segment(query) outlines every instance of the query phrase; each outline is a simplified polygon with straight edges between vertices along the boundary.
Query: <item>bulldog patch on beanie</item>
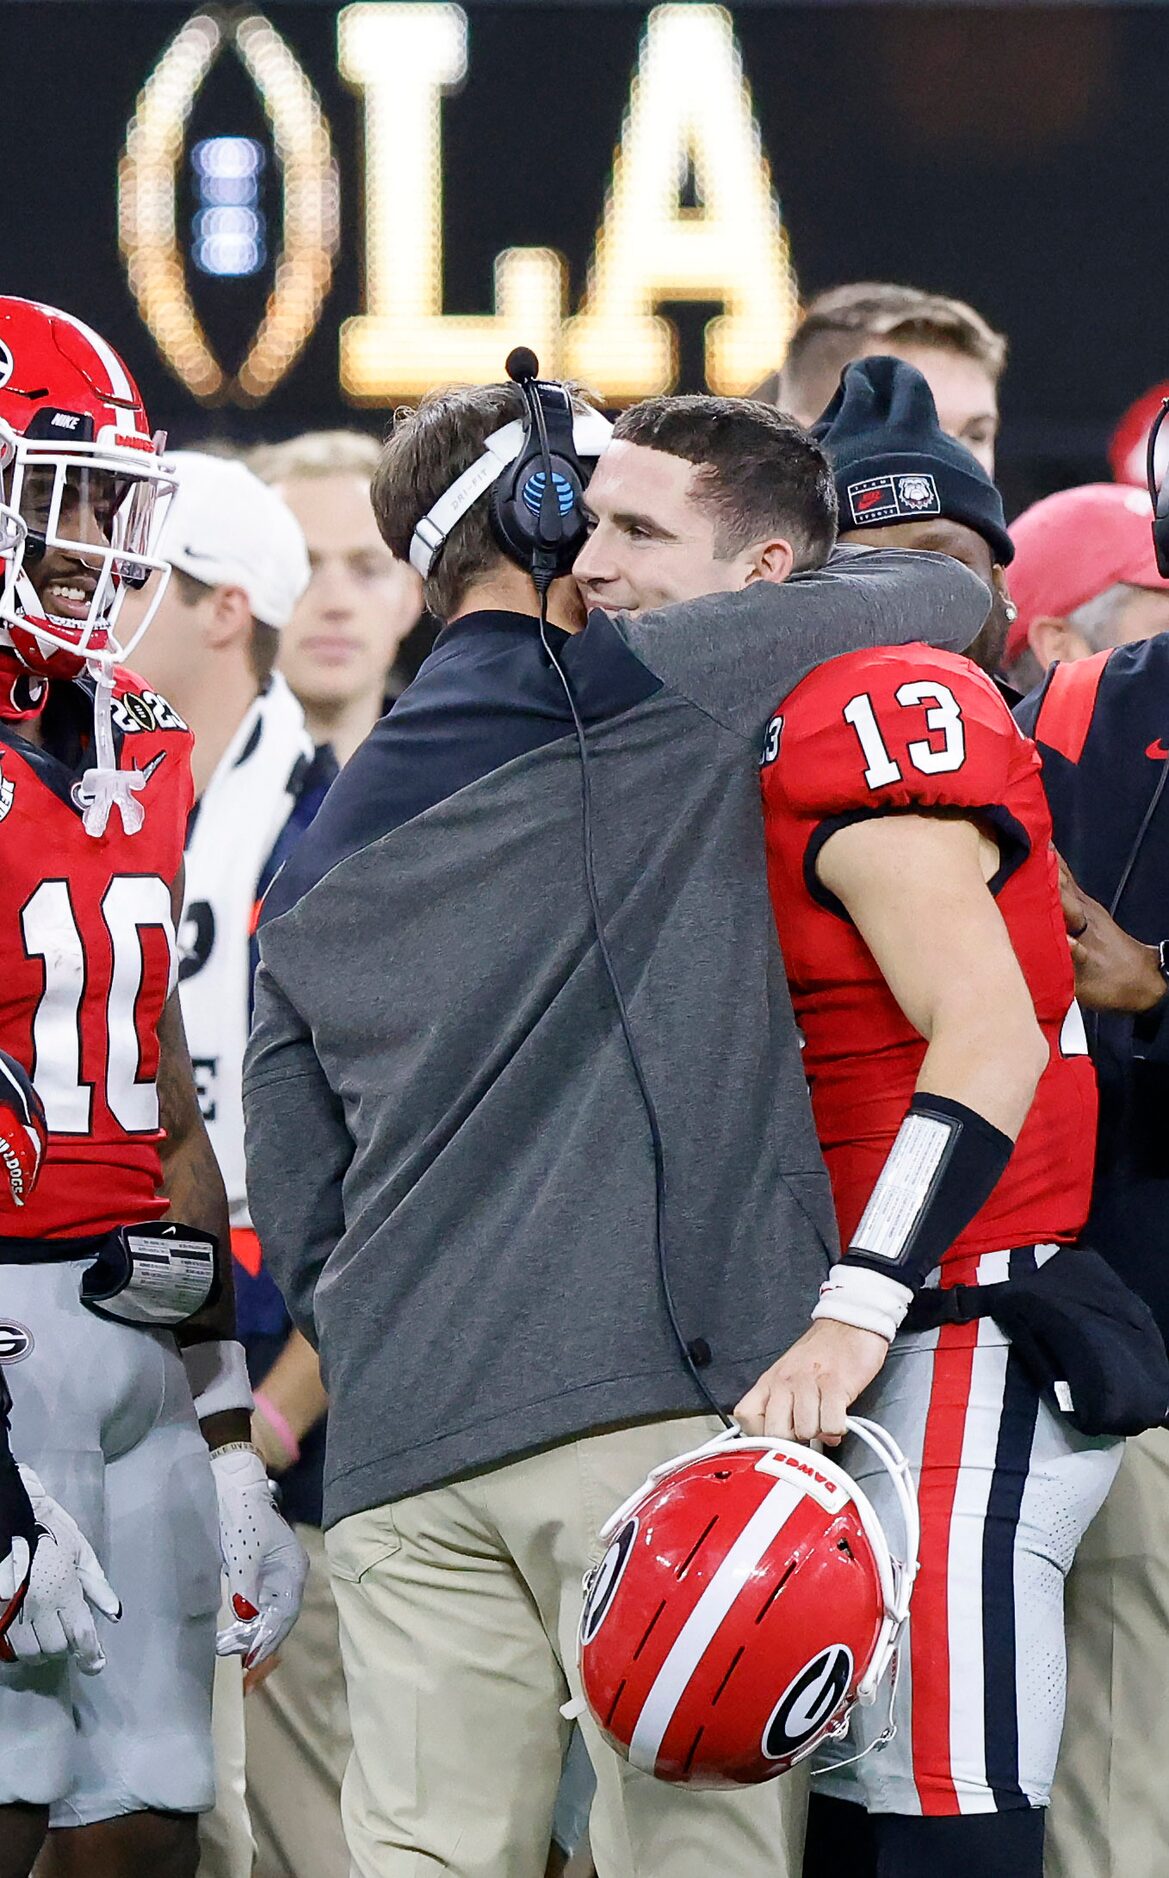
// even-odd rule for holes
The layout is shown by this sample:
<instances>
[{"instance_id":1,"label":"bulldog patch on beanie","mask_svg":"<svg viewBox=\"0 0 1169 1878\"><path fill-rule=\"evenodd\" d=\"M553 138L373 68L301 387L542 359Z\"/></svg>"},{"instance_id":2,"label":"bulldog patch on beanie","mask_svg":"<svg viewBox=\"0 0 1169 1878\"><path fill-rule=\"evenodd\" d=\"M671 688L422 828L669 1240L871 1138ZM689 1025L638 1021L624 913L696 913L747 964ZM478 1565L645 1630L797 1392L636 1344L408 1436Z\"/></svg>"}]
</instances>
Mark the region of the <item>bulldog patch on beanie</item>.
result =
<instances>
[{"instance_id":1,"label":"bulldog patch on beanie","mask_svg":"<svg viewBox=\"0 0 1169 1878\"><path fill-rule=\"evenodd\" d=\"M847 485L845 493L847 508L854 526L890 523L943 513L935 478L926 472L902 475L884 475Z\"/></svg>"}]
</instances>

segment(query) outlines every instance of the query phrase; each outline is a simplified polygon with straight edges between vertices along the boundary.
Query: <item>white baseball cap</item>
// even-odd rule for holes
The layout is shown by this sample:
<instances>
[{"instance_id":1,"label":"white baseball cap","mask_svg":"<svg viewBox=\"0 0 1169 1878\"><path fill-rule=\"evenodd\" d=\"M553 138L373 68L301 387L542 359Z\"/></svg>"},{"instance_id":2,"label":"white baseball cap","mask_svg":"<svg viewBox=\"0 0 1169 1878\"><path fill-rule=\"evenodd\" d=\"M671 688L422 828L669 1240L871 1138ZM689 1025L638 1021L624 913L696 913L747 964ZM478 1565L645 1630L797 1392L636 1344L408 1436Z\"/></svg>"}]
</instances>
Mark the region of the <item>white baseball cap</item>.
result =
<instances>
[{"instance_id":1,"label":"white baseball cap","mask_svg":"<svg viewBox=\"0 0 1169 1878\"><path fill-rule=\"evenodd\" d=\"M310 581L310 566L303 532L291 510L279 495L236 459L180 450L167 456L179 483L166 517L158 552L175 567L208 586L233 585L245 590L254 618L277 629L286 625Z\"/></svg>"}]
</instances>

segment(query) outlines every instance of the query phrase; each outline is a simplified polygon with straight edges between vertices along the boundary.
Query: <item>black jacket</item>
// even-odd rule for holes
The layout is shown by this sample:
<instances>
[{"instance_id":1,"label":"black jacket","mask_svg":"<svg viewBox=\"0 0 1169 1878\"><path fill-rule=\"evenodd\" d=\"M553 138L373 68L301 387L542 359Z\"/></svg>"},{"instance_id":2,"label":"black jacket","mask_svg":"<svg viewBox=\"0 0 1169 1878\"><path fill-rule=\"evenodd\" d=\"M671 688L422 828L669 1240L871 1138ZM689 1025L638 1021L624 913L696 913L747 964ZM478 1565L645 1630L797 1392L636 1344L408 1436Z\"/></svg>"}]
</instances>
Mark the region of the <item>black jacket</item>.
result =
<instances>
[{"instance_id":1,"label":"black jacket","mask_svg":"<svg viewBox=\"0 0 1169 1878\"><path fill-rule=\"evenodd\" d=\"M1057 846L1082 889L1108 907L1121 926L1145 944L1169 939L1169 636L1161 636L1072 663L1058 664L1016 710L1017 722L1039 744ZM1101 1113L1093 1209L1085 1237L1149 1304L1169 1341L1169 1003L1164 1002L1147 1017L1087 1016L1088 1036L1100 1083Z\"/></svg>"}]
</instances>

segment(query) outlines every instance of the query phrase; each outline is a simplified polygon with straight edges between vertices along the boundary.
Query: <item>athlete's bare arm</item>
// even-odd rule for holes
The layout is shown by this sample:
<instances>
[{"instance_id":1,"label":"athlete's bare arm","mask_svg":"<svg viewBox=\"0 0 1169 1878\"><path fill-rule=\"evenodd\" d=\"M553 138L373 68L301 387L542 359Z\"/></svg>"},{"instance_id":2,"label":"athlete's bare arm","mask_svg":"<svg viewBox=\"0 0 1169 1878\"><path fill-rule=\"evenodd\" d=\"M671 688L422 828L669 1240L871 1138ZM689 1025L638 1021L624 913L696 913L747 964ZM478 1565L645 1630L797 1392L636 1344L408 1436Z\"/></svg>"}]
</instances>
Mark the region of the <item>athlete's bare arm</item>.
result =
<instances>
[{"instance_id":1,"label":"athlete's bare arm","mask_svg":"<svg viewBox=\"0 0 1169 1878\"><path fill-rule=\"evenodd\" d=\"M960 1102L1014 1140L1022 1126L1048 1058L1048 1049L1002 916L986 882L998 864L997 848L971 821L951 816L902 814L867 819L836 830L821 850L817 869L820 880L843 903L908 1020L928 1043L916 1089ZM817 1321L742 1399L735 1413L747 1432L838 1444L849 1406L878 1373L888 1348L884 1337L834 1321Z\"/></svg>"},{"instance_id":2,"label":"athlete's bare arm","mask_svg":"<svg viewBox=\"0 0 1169 1878\"><path fill-rule=\"evenodd\" d=\"M167 1000L158 1029L160 1049L158 1079L160 1124L165 1136L160 1148L164 1188L172 1218L215 1235L218 1245L219 1294L215 1302L179 1328L177 1336L181 1345L210 1340L233 1340L236 1333L228 1206L224 1186L199 1107L177 988ZM246 1410L232 1410L208 1418L201 1425L210 1447L250 1439L250 1421ZM172 890L172 906L176 932L181 918L184 882L181 870Z\"/></svg>"},{"instance_id":3,"label":"athlete's bare arm","mask_svg":"<svg viewBox=\"0 0 1169 1878\"><path fill-rule=\"evenodd\" d=\"M252 1425L252 1439L264 1458L271 1474L280 1475L291 1463L292 1457L284 1447L280 1434L266 1419L264 1404L270 1404L284 1420L299 1444L327 1411L328 1399L321 1380L319 1357L302 1334L294 1327L275 1362L263 1377L262 1391L258 1393Z\"/></svg>"}]
</instances>

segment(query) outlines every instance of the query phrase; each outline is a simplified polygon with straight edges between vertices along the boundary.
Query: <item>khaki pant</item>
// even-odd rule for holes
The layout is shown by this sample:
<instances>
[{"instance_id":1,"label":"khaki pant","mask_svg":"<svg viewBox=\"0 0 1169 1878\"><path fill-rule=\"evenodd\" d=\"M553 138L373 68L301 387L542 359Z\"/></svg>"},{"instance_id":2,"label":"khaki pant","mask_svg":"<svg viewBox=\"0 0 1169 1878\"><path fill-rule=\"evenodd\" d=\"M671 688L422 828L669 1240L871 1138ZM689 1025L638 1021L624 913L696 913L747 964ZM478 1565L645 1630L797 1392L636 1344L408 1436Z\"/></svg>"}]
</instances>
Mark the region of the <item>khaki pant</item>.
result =
<instances>
[{"instance_id":1,"label":"khaki pant","mask_svg":"<svg viewBox=\"0 0 1169 1878\"><path fill-rule=\"evenodd\" d=\"M279 1667L246 1699L247 1795L258 1852L254 1878L348 1878L349 1862L340 1816L341 1781L351 1747L336 1611L320 1529L299 1524L295 1530L309 1557L310 1568L298 1622L281 1648Z\"/></svg>"},{"instance_id":2,"label":"khaki pant","mask_svg":"<svg viewBox=\"0 0 1169 1878\"><path fill-rule=\"evenodd\" d=\"M1122 1467L1106 1501L1080 1545L1067 1586L1068 1695L1065 1728L1047 1828L1046 1878L1164 1878L1169 1869L1169 1785L1164 1766L1169 1706L1169 1431L1155 1430L1129 1441Z\"/></svg>"},{"instance_id":3,"label":"khaki pant","mask_svg":"<svg viewBox=\"0 0 1169 1878\"><path fill-rule=\"evenodd\" d=\"M354 1746L341 1803L356 1878L543 1878L568 1729L558 1707L576 1693L575 1641L583 1573L600 1556L595 1537L602 1523L653 1467L717 1432L711 1420L690 1418L581 1439L476 1477L344 1519L325 1536L339 1611ZM629 1767L607 1747L586 1715L581 1726L599 1779L589 1833L599 1878L797 1878L807 1791L799 1773L743 1793L704 1793L675 1789Z\"/></svg>"}]
</instances>

